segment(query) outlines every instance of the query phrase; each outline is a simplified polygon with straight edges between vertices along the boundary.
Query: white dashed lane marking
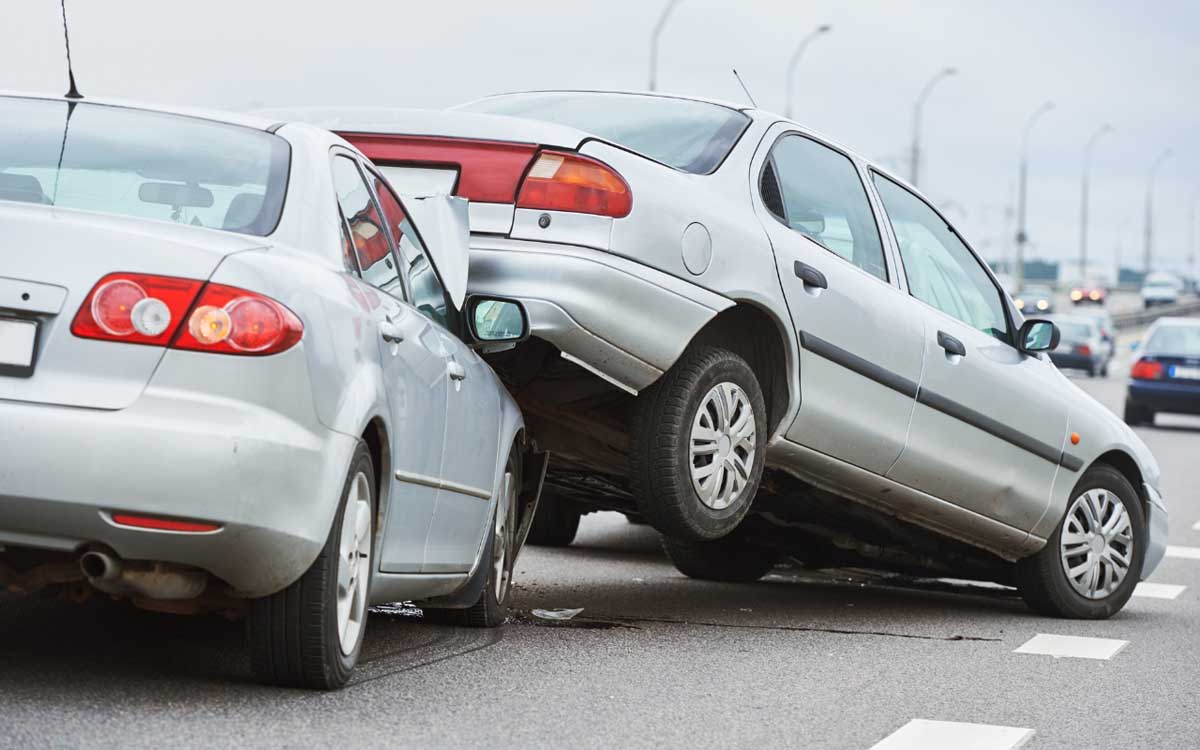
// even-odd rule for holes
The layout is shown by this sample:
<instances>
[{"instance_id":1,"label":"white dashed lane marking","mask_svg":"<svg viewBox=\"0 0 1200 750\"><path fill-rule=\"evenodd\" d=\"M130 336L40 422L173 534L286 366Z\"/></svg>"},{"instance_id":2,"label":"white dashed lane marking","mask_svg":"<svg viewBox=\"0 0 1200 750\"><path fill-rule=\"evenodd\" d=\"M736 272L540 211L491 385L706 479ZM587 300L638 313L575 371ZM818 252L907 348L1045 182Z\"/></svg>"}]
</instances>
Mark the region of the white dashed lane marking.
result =
<instances>
[{"instance_id":1,"label":"white dashed lane marking","mask_svg":"<svg viewBox=\"0 0 1200 750\"><path fill-rule=\"evenodd\" d=\"M1130 643L1124 640L1045 634L1038 634L1013 652L1015 653L1047 655L1057 658L1064 657L1109 660Z\"/></svg>"},{"instance_id":2,"label":"white dashed lane marking","mask_svg":"<svg viewBox=\"0 0 1200 750\"><path fill-rule=\"evenodd\" d=\"M1196 547L1178 546L1167 545L1166 550L1166 557L1200 560L1200 548Z\"/></svg>"},{"instance_id":3,"label":"white dashed lane marking","mask_svg":"<svg viewBox=\"0 0 1200 750\"><path fill-rule=\"evenodd\" d=\"M870 750L962 750L967 747L973 750L1011 750L1021 747L1034 737L1035 731L1030 729L978 724L915 719L873 746Z\"/></svg>"},{"instance_id":4,"label":"white dashed lane marking","mask_svg":"<svg viewBox=\"0 0 1200 750\"><path fill-rule=\"evenodd\" d=\"M1135 588L1132 596L1146 598L1169 599L1176 599L1187 587L1182 585L1158 583L1140 582Z\"/></svg>"}]
</instances>

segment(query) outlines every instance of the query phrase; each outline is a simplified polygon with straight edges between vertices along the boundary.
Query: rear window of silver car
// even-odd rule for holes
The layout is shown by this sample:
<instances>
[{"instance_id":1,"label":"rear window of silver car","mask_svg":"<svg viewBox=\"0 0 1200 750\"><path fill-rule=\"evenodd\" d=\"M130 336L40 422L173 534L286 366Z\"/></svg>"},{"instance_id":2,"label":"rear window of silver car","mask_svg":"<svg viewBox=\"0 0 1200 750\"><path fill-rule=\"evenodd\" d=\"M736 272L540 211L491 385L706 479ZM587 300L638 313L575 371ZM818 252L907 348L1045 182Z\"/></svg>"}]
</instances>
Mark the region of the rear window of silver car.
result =
<instances>
[{"instance_id":1,"label":"rear window of silver car","mask_svg":"<svg viewBox=\"0 0 1200 750\"><path fill-rule=\"evenodd\" d=\"M261 130L196 118L115 106L13 97L0 97L0 200L26 202L207 227L258 236L271 234L278 222L284 199L291 150L284 139Z\"/></svg>"},{"instance_id":2,"label":"rear window of silver car","mask_svg":"<svg viewBox=\"0 0 1200 750\"><path fill-rule=\"evenodd\" d=\"M1171 325L1158 328L1146 343L1144 354L1183 356L1188 357L1200 357L1200 325Z\"/></svg>"},{"instance_id":3,"label":"rear window of silver car","mask_svg":"<svg viewBox=\"0 0 1200 750\"><path fill-rule=\"evenodd\" d=\"M749 117L740 111L716 104L686 99L634 94L571 92L545 92L504 95L485 99L462 106L463 110L547 121L581 130L677 169L696 174L709 174L719 166L749 124Z\"/></svg>"}]
</instances>

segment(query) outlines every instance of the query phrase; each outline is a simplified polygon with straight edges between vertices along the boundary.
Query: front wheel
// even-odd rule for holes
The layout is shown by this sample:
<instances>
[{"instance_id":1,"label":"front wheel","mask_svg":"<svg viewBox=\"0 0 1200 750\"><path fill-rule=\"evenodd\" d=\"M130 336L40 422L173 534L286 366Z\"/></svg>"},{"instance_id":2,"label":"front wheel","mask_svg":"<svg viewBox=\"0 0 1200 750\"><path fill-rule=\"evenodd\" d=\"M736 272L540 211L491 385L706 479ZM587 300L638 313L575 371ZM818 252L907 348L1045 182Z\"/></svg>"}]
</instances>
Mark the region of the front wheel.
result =
<instances>
[{"instance_id":1,"label":"front wheel","mask_svg":"<svg viewBox=\"0 0 1200 750\"><path fill-rule=\"evenodd\" d=\"M747 539L736 532L730 535L714 541L698 541L681 540L664 536L662 541L664 549L678 571L689 577L702 580L725 582L751 582L759 580L772 569L779 556L774 550Z\"/></svg>"},{"instance_id":2,"label":"front wheel","mask_svg":"<svg viewBox=\"0 0 1200 750\"><path fill-rule=\"evenodd\" d=\"M1147 535L1143 509L1136 492L1124 476L1110 466L1100 465L1087 470L1076 485L1066 513L1044 548L1036 554L1017 563L1018 588L1026 603L1037 612L1050 616L1080 619L1105 619L1119 611L1129 599L1141 575Z\"/></svg>"},{"instance_id":3,"label":"front wheel","mask_svg":"<svg viewBox=\"0 0 1200 750\"><path fill-rule=\"evenodd\" d=\"M284 590L252 602L247 623L254 676L261 682L274 685L330 690L346 684L359 658L365 630L373 549L373 527L376 493L373 464L367 448L360 444L354 455L335 518L324 548L307 572Z\"/></svg>"},{"instance_id":4,"label":"front wheel","mask_svg":"<svg viewBox=\"0 0 1200 750\"><path fill-rule=\"evenodd\" d=\"M663 378L639 397L630 455L634 493L640 514L664 535L684 540L700 541L717 539L732 532L748 512L762 476L767 425L764 400L758 379L744 359L731 351L716 347L700 346L687 350Z\"/></svg>"}]
</instances>

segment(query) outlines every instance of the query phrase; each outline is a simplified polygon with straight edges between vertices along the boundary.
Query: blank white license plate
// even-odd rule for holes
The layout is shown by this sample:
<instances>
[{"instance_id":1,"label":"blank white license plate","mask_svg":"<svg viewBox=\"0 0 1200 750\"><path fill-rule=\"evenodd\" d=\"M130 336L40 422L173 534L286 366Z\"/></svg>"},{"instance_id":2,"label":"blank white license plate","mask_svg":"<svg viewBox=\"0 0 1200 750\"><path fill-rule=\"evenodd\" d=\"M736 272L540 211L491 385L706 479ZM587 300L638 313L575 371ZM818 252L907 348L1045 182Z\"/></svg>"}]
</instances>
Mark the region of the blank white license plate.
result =
<instances>
[{"instance_id":1,"label":"blank white license plate","mask_svg":"<svg viewBox=\"0 0 1200 750\"><path fill-rule=\"evenodd\" d=\"M1184 379L1195 379L1200 380L1200 367L1194 367L1174 366L1171 373L1173 378Z\"/></svg>"},{"instance_id":2,"label":"blank white license plate","mask_svg":"<svg viewBox=\"0 0 1200 750\"><path fill-rule=\"evenodd\" d=\"M20 367L28 367L32 365L37 328L36 322L10 319L0 319L0 365Z\"/></svg>"}]
</instances>

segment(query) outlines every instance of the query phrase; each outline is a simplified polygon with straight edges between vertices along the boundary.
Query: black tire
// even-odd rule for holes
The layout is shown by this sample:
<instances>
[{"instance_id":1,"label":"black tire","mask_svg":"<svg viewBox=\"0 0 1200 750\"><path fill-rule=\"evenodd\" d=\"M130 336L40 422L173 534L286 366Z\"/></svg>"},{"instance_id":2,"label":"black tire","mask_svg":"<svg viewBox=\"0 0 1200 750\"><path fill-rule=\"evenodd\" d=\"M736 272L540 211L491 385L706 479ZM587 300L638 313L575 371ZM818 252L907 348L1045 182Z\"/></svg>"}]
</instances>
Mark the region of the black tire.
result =
<instances>
[{"instance_id":1,"label":"black tire","mask_svg":"<svg viewBox=\"0 0 1200 750\"><path fill-rule=\"evenodd\" d=\"M638 398L630 455L632 484L639 512L649 523L666 536L682 540L702 541L722 538L735 529L749 510L761 480L767 433L766 411L760 384L749 364L735 353L717 347L699 346L686 351L669 371ZM715 510L702 502L692 482L691 432L694 421L709 391L720 383L732 383L749 401L755 425L755 447L749 473L739 494L727 507Z\"/></svg>"},{"instance_id":2,"label":"black tire","mask_svg":"<svg viewBox=\"0 0 1200 750\"><path fill-rule=\"evenodd\" d=\"M1124 420L1129 426L1153 425L1153 413L1145 408L1132 403L1127 400L1124 407Z\"/></svg>"},{"instance_id":3,"label":"black tire","mask_svg":"<svg viewBox=\"0 0 1200 750\"><path fill-rule=\"evenodd\" d=\"M1109 364L1107 361L1100 370L1100 376L1107 378L1109 374Z\"/></svg>"},{"instance_id":4,"label":"black tire","mask_svg":"<svg viewBox=\"0 0 1200 750\"><path fill-rule=\"evenodd\" d=\"M339 639L337 613L337 561L345 507L352 483L359 473L364 473L368 480L373 519L377 510L377 491L372 459L365 445L360 444L353 457L327 542L315 561L300 579L281 591L252 601L247 622L253 673L257 680L270 685L328 690L339 688L347 682L359 658L365 631L365 619L360 627L356 643L349 654L344 653ZM375 553L372 541L372 559Z\"/></svg>"},{"instance_id":5,"label":"black tire","mask_svg":"<svg viewBox=\"0 0 1200 750\"><path fill-rule=\"evenodd\" d=\"M526 542L531 545L553 547L565 547L570 545L576 537L582 513L571 503L543 493L534 516Z\"/></svg>"},{"instance_id":6,"label":"black tire","mask_svg":"<svg viewBox=\"0 0 1200 750\"><path fill-rule=\"evenodd\" d=\"M1095 378L1097 374L1097 368L1093 365L1087 369L1087 373L1089 378Z\"/></svg>"},{"instance_id":7,"label":"black tire","mask_svg":"<svg viewBox=\"0 0 1200 750\"><path fill-rule=\"evenodd\" d=\"M1060 541L1067 518L1062 519L1044 548L1034 555L1018 562L1016 568L1018 587L1023 598L1034 611L1047 616L1077 619L1105 619L1117 613L1126 604L1140 578L1147 540L1147 532L1143 506L1136 491L1122 474L1110 466L1099 464L1087 470L1075 486L1068 505L1088 490L1101 489L1119 500L1128 514L1132 531L1133 551L1130 565L1125 577L1111 594L1099 599L1089 599L1074 590L1064 570L1060 554Z\"/></svg>"},{"instance_id":8,"label":"black tire","mask_svg":"<svg viewBox=\"0 0 1200 750\"><path fill-rule=\"evenodd\" d=\"M703 580L725 582L751 582L759 580L769 572L780 557L774 550L749 540L736 533L713 541L699 541L681 540L664 536L662 540L664 549L676 568L687 577Z\"/></svg>"}]
</instances>

